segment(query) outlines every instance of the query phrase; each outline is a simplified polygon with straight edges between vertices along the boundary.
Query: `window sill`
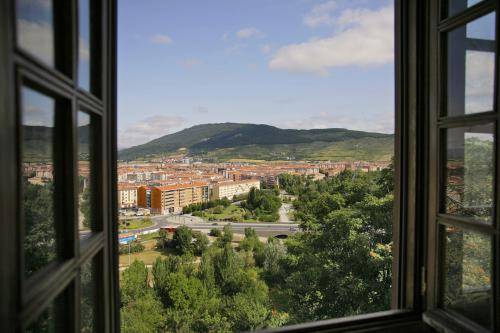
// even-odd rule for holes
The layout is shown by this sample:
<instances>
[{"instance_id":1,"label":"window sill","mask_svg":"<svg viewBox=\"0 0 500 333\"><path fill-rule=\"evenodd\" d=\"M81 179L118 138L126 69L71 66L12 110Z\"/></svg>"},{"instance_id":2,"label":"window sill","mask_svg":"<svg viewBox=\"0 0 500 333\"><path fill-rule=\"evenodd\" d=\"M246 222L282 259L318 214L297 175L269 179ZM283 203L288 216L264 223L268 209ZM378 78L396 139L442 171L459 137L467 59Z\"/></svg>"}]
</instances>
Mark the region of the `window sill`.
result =
<instances>
[{"instance_id":1,"label":"window sill","mask_svg":"<svg viewBox=\"0 0 500 333\"><path fill-rule=\"evenodd\" d=\"M432 332L434 331L421 320L421 316L409 310L391 310L380 312L360 315L320 321L294 325L273 329L268 329L258 332L265 333L272 333L291 332L295 333L308 332L350 332L359 330L365 332L399 332L404 331L405 333L420 332Z\"/></svg>"}]
</instances>

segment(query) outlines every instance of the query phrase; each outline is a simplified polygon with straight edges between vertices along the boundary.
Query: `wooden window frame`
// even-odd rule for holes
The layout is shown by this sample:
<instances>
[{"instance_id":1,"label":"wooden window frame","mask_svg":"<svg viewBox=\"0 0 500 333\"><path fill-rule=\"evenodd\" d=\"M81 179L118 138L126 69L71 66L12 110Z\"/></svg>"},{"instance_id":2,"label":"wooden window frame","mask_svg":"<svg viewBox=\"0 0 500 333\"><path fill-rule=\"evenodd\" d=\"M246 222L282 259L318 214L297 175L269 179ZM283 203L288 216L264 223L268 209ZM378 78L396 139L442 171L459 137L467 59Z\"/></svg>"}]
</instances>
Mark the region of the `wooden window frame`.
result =
<instances>
[{"instance_id":1,"label":"wooden window frame","mask_svg":"<svg viewBox=\"0 0 500 333\"><path fill-rule=\"evenodd\" d=\"M443 223L456 226L465 230L477 231L492 235L492 323L495 330L500 330L500 285L499 281L500 273L500 245L499 200L498 195L500 170L499 166L498 143L500 116L498 112L499 98L498 80L499 68L498 39L500 34L498 13L499 5L497 0L485 0L447 18L447 1L430 1L429 16L429 81L429 148L434 153L429 155L428 166L429 173L428 184L428 203L427 258L425 264L427 268L427 290L425 294L426 310L423 315L423 321L439 330L469 332L489 332L485 328L457 313L440 308L441 279L443 260L443 254L440 248L440 235L439 228ZM441 131L447 128L457 128L487 123L493 124L495 137L494 146L495 181L494 186L494 205L493 222L491 226L483 224L471 223L467 219L440 213L442 184L443 180L441 166L444 142ZM463 25L496 11L495 34L496 38L495 53L495 64L494 103L492 111L472 114L443 116L443 111L445 106L444 83L446 62L443 41L444 35L454 29Z\"/></svg>"},{"instance_id":2,"label":"wooden window frame","mask_svg":"<svg viewBox=\"0 0 500 333\"><path fill-rule=\"evenodd\" d=\"M94 19L91 32L93 47L91 72L91 84L95 89L90 92L81 89L78 84L78 25L77 0L54 0L54 24L61 33L55 33L55 67L51 67L16 45L16 0L0 1L0 137L2 144L0 155L2 182L0 189L0 262L2 266L0 275L0 332L23 332L64 289L70 294L65 300L67 316L58 318L57 328L78 333L80 320L80 267L89 260L97 258L96 281L100 295L97 305L96 329L100 332L119 332L118 249L116 219L116 189L116 91L116 0L102 0L92 1L91 14ZM49 265L29 279L23 280L22 245L22 207L21 165L20 88L25 84L52 97L59 97L67 101L63 116L65 125L55 129L68 141L62 145L65 149L55 154L64 158L60 193L56 193L56 199L64 203L64 218L73 223L58 223L65 236L59 239L65 251L61 260ZM77 160L77 117L80 110L90 115L95 128L91 137L95 145L93 173L95 216L102 226L85 241L80 242L77 223L78 213L76 188L78 177ZM66 15L56 15L62 11Z\"/></svg>"},{"instance_id":3,"label":"wooden window frame","mask_svg":"<svg viewBox=\"0 0 500 333\"><path fill-rule=\"evenodd\" d=\"M71 3L72 45L73 54L70 65L64 60L62 72L46 66L15 46L15 0L0 1L0 110L0 140L2 144L0 151L0 173L3 177L0 195L0 264L10 269L0 269L0 332L17 332L41 310L41 306L57 295L58 288L79 281L77 275L82 264L102 252L103 285L102 320L98 325L103 332L119 332L118 250L117 201L117 118L116 110L117 0L102 0L102 38L99 42L102 52L102 62L97 64L101 69L102 84L96 97L78 87L77 72L78 36L76 32L77 23L76 0L54 0L56 4ZM401 331L418 332L432 329L422 321L441 329L451 329L461 323L451 320L442 320L443 311L436 309L435 256L436 235L428 212L432 210L437 195L428 185L436 176L432 151L437 150L432 112L436 105L436 26L431 25L442 15L434 0L395 0L395 81L396 101L394 223L392 306L393 310L363 315L289 326L267 331L282 332ZM19 239L11 235L18 235L19 207L19 152L18 121L16 109L16 77L20 68L43 79L42 83L55 91L61 90L70 94L74 118L82 105L84 111L93 113L101 118L99 131L103 145L96 164L101 166L99 178L102 179L100 202L102 208L103 230L80 246L77 227L73 233L76 256L57 269L45 291L30 300L30 313L21 301L22 286L19 278L20 266ZM467 9L467 15L473 15L495 1L487 0ZM78 318L78 286L74 293L74 317ZM497 233L494 257L496 262L500 257L498 246L500 240ZM500 272L497 264L494 279L497 286ZM77 139L73 132L73 148ZM500 299L498 287L495 298ZM499 310L498 301L494 309ZM446 21L453 23L453 17ZM78 326L73 324L75 333Z\"/></svg>"}]
</instances>

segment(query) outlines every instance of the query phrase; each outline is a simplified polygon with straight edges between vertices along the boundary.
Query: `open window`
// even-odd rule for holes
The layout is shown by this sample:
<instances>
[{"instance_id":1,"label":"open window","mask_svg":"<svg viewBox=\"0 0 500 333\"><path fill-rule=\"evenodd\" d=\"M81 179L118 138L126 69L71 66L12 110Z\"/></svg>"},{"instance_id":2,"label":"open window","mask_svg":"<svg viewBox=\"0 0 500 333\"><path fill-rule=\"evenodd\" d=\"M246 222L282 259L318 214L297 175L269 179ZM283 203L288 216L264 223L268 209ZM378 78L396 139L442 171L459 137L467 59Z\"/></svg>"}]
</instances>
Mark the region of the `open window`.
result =
<instances>
[{"instance_id":1,"label":"open window","mask_svg":"<svg viewBox=\"0 0 500 333\"><path fill-rule=\"evenodd\" d=\"M175 202L201 200L210 197L215 189L200 185L193 189L145 186L140 193L122 192L119 198L116 183L117 153L116 84L117 0L10 0L0 2L0 169L2 178L0 196L0 331L5 332L120 332L120 322L117 199L130 205L134 200L157 205L167 213L176 213ZM281 332L348 331L498 331L500 327L500 252L498 131L500 123L498 108L498 1L443 0L439 1L395 0L395 31L396 97L394 167L395 171L391 310L380 312L304 323L268 330ZM277 180L269 176L265 181L271 184ZM159 43L169 43L164 37Z\"/></svg>"}]
</instances>

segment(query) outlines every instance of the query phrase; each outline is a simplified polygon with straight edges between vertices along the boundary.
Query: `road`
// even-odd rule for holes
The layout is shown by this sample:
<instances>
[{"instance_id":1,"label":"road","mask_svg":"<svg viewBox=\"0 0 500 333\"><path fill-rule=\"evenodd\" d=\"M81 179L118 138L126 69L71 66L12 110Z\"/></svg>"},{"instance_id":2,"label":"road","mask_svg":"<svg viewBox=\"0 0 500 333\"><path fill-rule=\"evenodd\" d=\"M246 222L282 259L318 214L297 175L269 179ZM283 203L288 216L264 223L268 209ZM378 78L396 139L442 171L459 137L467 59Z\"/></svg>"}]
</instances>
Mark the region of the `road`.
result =
<instances>
[{"instance_id":1,"label":"road","mask_svg":"<svg viewBox=\"0 0 500 333\"><path fill-rule=\"evenodd\" d=\"M265 237L281 235L290 235L296 233L299 229L298 224L292 223L276 223L254 222L243 223L239 222L205 222L202 218L185 215L162 216L155 216L151 217L154 225L143 229L131 230L130 233L142 233L145 231L155 230L161 227L185 225L194 230L208 232L210 229L215 228L222 229L226 224L230 224L234 233L243 234L245 228L251 227L256 231L259 236Z\"/></svg>"},{"instance_id":2,"label":"road","mask_svg":"<svg viewBox=\"0 0 500 333\"><path fill-rule=\"evenodd\" d=\"M282 203L282 204L279 210L279 217L280 215L279 222L282 223L292 223L294 222L290 219L289 214L293 209L292 205L288 203Z\"/></svg>"}]
</instances>

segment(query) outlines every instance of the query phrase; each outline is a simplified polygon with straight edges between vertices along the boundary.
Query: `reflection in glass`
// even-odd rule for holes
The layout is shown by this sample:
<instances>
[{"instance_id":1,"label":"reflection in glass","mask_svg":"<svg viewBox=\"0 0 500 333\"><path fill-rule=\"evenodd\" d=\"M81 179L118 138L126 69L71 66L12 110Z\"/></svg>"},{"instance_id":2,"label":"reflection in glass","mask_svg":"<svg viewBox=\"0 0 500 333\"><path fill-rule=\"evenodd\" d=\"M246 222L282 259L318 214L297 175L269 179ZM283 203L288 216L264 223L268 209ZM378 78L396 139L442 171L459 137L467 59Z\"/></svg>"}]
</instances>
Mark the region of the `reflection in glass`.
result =
<instances>
[{"instance_id":1,"label":"reflection in glass","mask_svg":"<svg viewBox=\"0 0 500 333\"><path fill-rule=\"evenodd\" d=\"M92 124L90 115L81 111L78 114L78 167L79 185L78 189L79 203L79 211L78 209L80 239L86 239L90 234L90 230L92 229L93 221L92 217L94 212L93 201L93 191L92 187L93 179L91 170L94 162L92 158L93 154L92 137Z\"/></svg>"},{"instance_id":2,"label":"reflection in glass","mask_svg":"<svg viewBox=\"0 0 500 333\"><path fill-rule=\"evenodd\" d=\"M450 16L458 13L482 1L483 0L449 0L448 5L448 13Z\"/></svg>"},{"instance_id":3,"label":"reflection in glass","mask_svg":"<svg viewBox=\"0 0 500 333\"><path fill-rule=\"evenodd\" d=\"M447 107L447 115L459 115L490 111L493 111L494 95L495 47L495 14L491 13L452 31L448 35L448 51L447 98L448 102Z\"/></svg>"},{"instance_id":4,"label":"reflection in glass","mask_svg":"<svg viewBox=\"0 0 500 333\"><path fill-rule=\"evenodd\" d=\"M17 21L16 19L17 33L17 45L48 64L54 67L54 35L53 12L53 5L51 0L17 0L16 5Z\"/></svg>"},{"instance_id":5,"label":"reflection in glass","mask_svg":"<svg viewBox=\"0 0 500 333\"><path fill-rule=\"evenodd\" d=\"M48 307L28 326L24 332L29 333L41 333L64 332L70 332L69 326L71 328L73 321L73 317L71 312L73 307L69 306L69 303L72 298L71 294L74 288L70 287L56 297L56 299L50 303Z\"/></svg>"},{"instance_id":6,"label":"reflection in glass","mask_svg":"<svg viewBox=\"0 0 500 333\"><path fill-rule=\"evenodd\" d=\"M22 88L22 107L23 142L22 151L23 173L23 192L24 196L23 207L25 228L24 249L24 259L27 278L56 258L56 236L54 216L54 178L53 155L55 112L55 103L53 99L28 88Z\"/></svg>"},{"instance_id":7,"label":"reflection in glass","mask_svg":"<svg viewBox=\"0 0 500 333\"><path fill-rule=\"evenodd\" d=\"M492 223L493 205L494 145L493 125L476 126L465 128L455 128L446 130L446 141L447 145L446 152L445 187L445 212L449 214L473 218L486 223Z\"/></svg>"},{"instance_id":8,"label":"reflection in glass","mask_svg":"<svg viewBox=\"0 0 500 333\"><path fill-rule=\"evenodd\" d=\"M79 0L79 55L78 76L79 86L84 89L90 91L90 61L91 43L90 38L91 34L90 21L90 0Z\"/></svg>"},{"instance_id":9,"label":"reflection in glass","mask_svg":"<svg viewBox=\"0 0 500 333\"><path fill-rule=\"evenodd\" d=\"M467 231L456 227L446 226L444 237L444 291L442 302L444 307L458 312L488 328L491 326L490 310L491 308L491 242L490 237L475 232Z\"/></svg>"},{"instance_id":10,"label":"reflection in glass","mask_svg":"<svg viewBox=\"0 0 500 333\"><path fill-rule=\"evenodd\" d=\"M80 318L81 332L86 333L91 333L95 331L95 316L97 308L97 299L96 297L98 290L96 282L97 274L96 268L97 266L97 258L88 261L81 267L80 280L81 291Z\"/></svg>"},{"instance_id":11,"label":"reflection in glass","mask_svg":"<svg viewBox=\"0 0 500 333\"><path fill-rule=\"evenodd\" d=\"M55 311L55 307L52 303L35 321L26 329L25 333L49 333L56 332Z\"/></svg>"}]
</instances>

